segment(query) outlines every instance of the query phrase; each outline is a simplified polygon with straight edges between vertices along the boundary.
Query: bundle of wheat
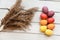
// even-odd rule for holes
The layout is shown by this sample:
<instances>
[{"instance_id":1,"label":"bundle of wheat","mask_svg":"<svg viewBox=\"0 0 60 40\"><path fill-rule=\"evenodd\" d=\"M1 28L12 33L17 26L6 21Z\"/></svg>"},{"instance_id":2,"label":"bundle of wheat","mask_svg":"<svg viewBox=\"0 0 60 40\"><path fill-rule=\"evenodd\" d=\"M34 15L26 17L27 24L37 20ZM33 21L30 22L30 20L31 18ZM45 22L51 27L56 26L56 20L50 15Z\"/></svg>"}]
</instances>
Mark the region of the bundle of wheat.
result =
<instances>
[{"instance_id":1,"label":"bundle of wheat","mask_svg":"<svg viewBox=\"0 0 60 40\"><path fill-rule=\"evenodd\" d=\"M22 0L17 0L17 2L15 4L10 10L7 14L2 20L1 22L1 26L4 25L3 31L7 30L5 29L12 30L16 30L17 29L26 31L24 30L30 27L27 26L31 24L30 23L34 15L34 12L38 11L37 10L37 8L36 7L28 9L29 10L22 10L25 8L22 8L21 3Z\"/></svg>"},{"instance_id":2,"label":"bundle of wheat","mask_svg":"<svg viewBox=\"0 0 60 40\"><path fill-rule=\"evenodd\" d=\"M12 7L9 12L6 14L6 16L2 19L1 25L5 24L7 20L9 20L9 18L18 12L22 9L21 2L22 2L22 0L17 0L15 4ZM8 18L8 19L7 19Z\"/></svg>"}]
</instances>

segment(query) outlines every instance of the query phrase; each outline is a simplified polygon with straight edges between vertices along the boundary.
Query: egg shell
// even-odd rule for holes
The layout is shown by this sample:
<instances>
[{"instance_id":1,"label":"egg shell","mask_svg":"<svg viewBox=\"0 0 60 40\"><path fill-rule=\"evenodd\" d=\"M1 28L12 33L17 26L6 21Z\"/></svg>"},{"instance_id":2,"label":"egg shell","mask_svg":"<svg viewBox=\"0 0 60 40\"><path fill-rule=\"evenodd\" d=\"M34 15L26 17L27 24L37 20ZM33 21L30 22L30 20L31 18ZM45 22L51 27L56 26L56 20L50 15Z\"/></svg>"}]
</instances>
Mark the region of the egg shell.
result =
<instances>
[{"instance_id":1,"label":"egg shell","mask_svg":"<svg viewBox=\"0 0 60 40\"><path fill-rule=\"evenodd\" d=\"M45 13L41 13L40 18L43 19L47 19L48 17Z\"/></svg>"},{"instance_id":2,"label":"egg shell","mask_svg":"<svg viewBox=\"0 0 60 40\"><path fill-rule=\"evenodd\" d=\"M47 26L40 26L40 30L41 32L45 32L47 30Z\"/></svg>"},{"instance_id":3,"label":"egg shell","mask_svg":"<svg viewBox=\"0 0 60 40\"><path fill-rule=\"evenodd\" d=\"M47 20L40 20L40 25L47 25Z\"/></svg>"},{"instance_id":4,"label":"egg shell","mask_svg":"<svg viewBox=\"0 0 60 40\"><path fill-rule=\"evenodd\" d=\"M49 36L53 35L53 31L49 29L48 28L45 32L46 35Z\"/></svg>"},{"instance_id":5,"label":"egg shell","mask_svg":"<svg viewBox=\"0 0 60 40\"><path fill-rule=\"evenodd\" d=\"M53 30L55 28L55 24L48 24L47 28L51 30Z\"/></svg>"},{"instance_id":6,"label":"egg shell","mask_svg":"<svg viewBox=\"0 0 60 40\"><path fill-rule=\"evenodd\" d=\"M42 9L42 12L46 13L47 15L48 11L48 7L44 6Z\"/></svg>"},{"instance_id":7,"label":"egg shell","mask_svg":"<svg viewBox=\"0 0 60 40\"><path fill-rule=\"evenodd\" d=\"M48 18L47 22L50 23L54 23L55 19L54 21L54 18Z\"/></svg>"}]
</instances>

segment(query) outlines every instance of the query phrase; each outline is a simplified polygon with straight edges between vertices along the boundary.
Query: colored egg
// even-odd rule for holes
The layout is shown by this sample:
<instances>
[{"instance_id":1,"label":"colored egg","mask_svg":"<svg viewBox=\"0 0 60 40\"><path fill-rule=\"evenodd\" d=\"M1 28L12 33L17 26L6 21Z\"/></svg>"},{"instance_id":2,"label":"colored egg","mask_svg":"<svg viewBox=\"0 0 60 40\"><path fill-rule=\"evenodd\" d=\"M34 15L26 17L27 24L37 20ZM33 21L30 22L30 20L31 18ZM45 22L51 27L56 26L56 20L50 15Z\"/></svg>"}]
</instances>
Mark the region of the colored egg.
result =
<instances>
[{"instance_id":1,"label":"colored egg","mask_svg":"<svg viewBox=\"0 0 60 40\"><path fill-rule=\"evenodd\" d=\"M45 32L47 30L47 26L40 26L40 30L41 32Z\"/></svg>"},{"instance_id":2,"label":"colored egg","mask_svg":"<svg viewBox=\"0 0 60 40\"><path fill-rule=\"evenodd\" d=\"M55 12L51 10L51 11L48 12L48 17L53 17L55 13Z\"/></svg>"},{"instance_id":3,"label":"colored egg","mask_svg":"<svg viewBox=\"0 0 60 40\"><path fill-rule=\"evenodd\" d=\"M47 22L48 20L48 23L54 23L55 19L54 21L54 18L48 18Z\"/></svg>"},{"instance_id":4,"label":"colored egg","mask_svg":"<svg viewBox=\"0 0 60 40\"><path fill-rule=\"evenodd\" d=\"M48 7L44 6L42 9L42 12L46 13L47 15L48 11Z\"/></svg>"},{"instance_id":5,"label":"colored egg","mask_svg":"<svg viewBox=\"0 0 60 40\"><path fill-rule=\"evenodd\" d=\"M45 33L47 36L51 36L53 33L53 31L49 29L48 28L45 32Z\"/></svg>"},{"instance_id":6,"label":"colored egg","mask_svg":"<svg viewBox=\"0 0 60 40\"><path fill-rule=\"evenodd\" d=\"M47 25L47 20L40 20L40 24L43 25Z\"/></svg>"},{"instance_id":7,"label":"colored egg","mask_svg":"<svg viewBox=\"0 0 60 40\"><path fill-rule=\"evenodd\" d=\"M40 18L43 19L47 19L48 17L46 14L42 13L41 12Z\"/></svg>"},{"instance_id":8,"label":"colored egg","mask_svg":"<svg viewBox=\"0 0 60 40\"><path fill-rule=\"evenodd\" d=\"M48 24L47 28L52 30L56 27L55 26L54 24Z\"/></svg>"}]
</instances>

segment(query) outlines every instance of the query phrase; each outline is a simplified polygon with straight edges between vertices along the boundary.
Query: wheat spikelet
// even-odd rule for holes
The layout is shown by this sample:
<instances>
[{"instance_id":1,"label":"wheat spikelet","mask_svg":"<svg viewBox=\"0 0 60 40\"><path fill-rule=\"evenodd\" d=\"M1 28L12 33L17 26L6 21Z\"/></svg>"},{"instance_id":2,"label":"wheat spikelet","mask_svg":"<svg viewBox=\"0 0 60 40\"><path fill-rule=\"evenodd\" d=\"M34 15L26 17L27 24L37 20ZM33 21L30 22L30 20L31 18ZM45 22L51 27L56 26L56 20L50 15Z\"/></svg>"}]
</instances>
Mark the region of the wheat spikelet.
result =
<instances>
[{"instance_id":1,"label":"wheat spikelet","mask_svg":"<svg viewBox=\"0 0 60 40\"><path fill-rule=\"evenodd\" d=\"M34 15L34 14L37 10L36 6L35 8L31 8L25 11L23 10L18 13L15 15L11 17L10 18L6 23L4 26L4 29L15 30L18 30L16 29L20 30L24 30L25 32L25 29L29 28L29 26ZM4 30L4 31L5 31L6 30Z\"/></svg>"},{"instance_id":2,"label":"wheat spikelet","mask_svg":"<svg viewBox=\"0 0 60 40\"><path fill-rule=\"evenodd\" d=\"M10 17L14 15L22 9L22 8L21 4L22 0L16 0L16 3L12 6L10 10L2 20L1 23L1 25L5 24L7 20L9 20Z\"/></svg>"},{"instance_id":3,"label":"wheat spikelet","mask_svg":"<svg viewBox=\"0 0 60 40\"><path fill-rule=\"evenodd\" d=\"M17 0L15 4L14 4L10 10L2 20L1 23L1 25L5 25L4 26L2 31L15 30L24 30L25 32L25 29L28 29L34 15L34 14L37 10L37 8L36 7L28 9L29 10L21 10L25 8L22 8L21 3L22 0Z\"/></svg>"}]
</instances>

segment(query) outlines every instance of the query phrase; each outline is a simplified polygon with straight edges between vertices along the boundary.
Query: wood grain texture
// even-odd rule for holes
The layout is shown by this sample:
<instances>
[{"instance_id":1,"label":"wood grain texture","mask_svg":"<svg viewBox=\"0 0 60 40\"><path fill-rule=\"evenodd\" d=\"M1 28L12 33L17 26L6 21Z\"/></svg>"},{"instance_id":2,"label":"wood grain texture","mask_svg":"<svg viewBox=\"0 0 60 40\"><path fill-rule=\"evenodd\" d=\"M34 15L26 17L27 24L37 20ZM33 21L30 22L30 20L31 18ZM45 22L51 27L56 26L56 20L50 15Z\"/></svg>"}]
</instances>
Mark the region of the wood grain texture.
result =
<instances>
[{"instance_id":1,"label":"wood grain texture","mask_svg":"<svg viewBox=\"0 0 60 40\"><path fill-rule=\"evenodd\" d=\"M43 34L39 31L39 28L40 26L38 22L40 21L39 18L39 17L41 13L42 12L36 12L34 18L32 20L32 24L31 22L30 28L31 30L26 31L30 33L23 33L25 32L21 33L19 32L21 31L16 31L16 30L13 32L0 32L0 40L60 40L60 24L55 24L54 35L53 35L50 37L48 37ZM60 2L54 2L48 1L44 1L32 0L34 1L30 0L24 0L22 4L23 4L24 7L25 5L25 9L31 8L34 7L39 7L39 9L40 11L43 6L46 6L50 9L48 10L60 11ZM10 8L14 3L16 1L9 0L5 0L5 3L4 0L1 0L0 3L1 1L0 5L2 5L0 7L6 8ZM60 13L55 13L54 19L55 17L55 23L60 23ZM8 11L6 10L0 10L0 19L1 19L5 16Z\"/></svg>"}]
</instances>

